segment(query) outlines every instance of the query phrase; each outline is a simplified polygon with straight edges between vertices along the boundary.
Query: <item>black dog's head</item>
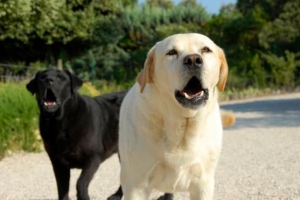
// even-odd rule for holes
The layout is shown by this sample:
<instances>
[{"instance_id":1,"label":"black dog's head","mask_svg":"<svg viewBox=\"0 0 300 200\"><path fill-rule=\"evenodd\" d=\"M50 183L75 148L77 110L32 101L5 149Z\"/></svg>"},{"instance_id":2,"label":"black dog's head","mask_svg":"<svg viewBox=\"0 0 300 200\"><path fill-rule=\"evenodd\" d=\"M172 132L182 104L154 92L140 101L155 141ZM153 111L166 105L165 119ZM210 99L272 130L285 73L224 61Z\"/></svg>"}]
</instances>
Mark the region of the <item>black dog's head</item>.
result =
<instances>
[{"instance_id":1,"label":"black dog's head","mask_svg":"<svg viewBox=\"0 0 300 200\"><path fill-rule=\"evenodd\" d=\"M82 80L77 77L66 70L48 69L49 70L41 71L37 72L35 76L26 86L28 91L35 95L40 109L46 112L51 113L56 112L67 100L71 98L74 93L82 86Z\"/></svg>"}]
</instances>

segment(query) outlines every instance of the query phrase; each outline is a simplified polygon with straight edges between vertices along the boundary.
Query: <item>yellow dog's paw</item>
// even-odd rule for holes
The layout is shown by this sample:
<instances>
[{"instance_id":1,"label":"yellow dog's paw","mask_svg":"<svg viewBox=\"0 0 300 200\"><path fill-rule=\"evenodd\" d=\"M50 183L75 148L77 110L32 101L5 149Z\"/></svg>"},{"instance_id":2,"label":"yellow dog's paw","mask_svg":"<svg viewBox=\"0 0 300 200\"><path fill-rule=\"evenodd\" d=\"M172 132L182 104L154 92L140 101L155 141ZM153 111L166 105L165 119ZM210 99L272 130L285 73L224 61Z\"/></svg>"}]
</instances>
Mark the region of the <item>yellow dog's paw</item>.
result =
<instances>
[{"instance_id":1,"label":"yellow dog's paw","mask_svg":"<svg viewBox=\"0 0 300 200\"><path fill-rule=\"evenodd\" d=\"M223 127L231 126L234 125L235 121L235 117L233 112L231 111L221 109L220 111L221 115L222 123Z\"/></svg>"}]
</instances>

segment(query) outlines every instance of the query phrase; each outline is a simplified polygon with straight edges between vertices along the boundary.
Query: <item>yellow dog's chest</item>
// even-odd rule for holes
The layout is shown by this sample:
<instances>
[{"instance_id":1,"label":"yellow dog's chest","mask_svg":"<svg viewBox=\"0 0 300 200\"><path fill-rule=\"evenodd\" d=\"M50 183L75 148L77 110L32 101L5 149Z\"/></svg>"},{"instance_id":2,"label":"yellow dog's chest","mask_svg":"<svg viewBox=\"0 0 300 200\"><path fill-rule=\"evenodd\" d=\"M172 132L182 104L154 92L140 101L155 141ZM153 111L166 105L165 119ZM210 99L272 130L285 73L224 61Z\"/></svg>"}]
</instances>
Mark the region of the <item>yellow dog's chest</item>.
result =
<instances>
[{"instance_id":1,"label":"yellow dog's chest","mask_svg":"<svg viewBox=\"0 0 300 200\"><path fill-rule=\"evenodd\" d=\"M162 158L158 162L154 167L149 180L151 185L158 190L171 193L177 191L188 191L191 183L195 182L200 181L201 177L208 171L215 167L219 156L219 151L208 150L211 149L206 147L204 148L199 148L197 152L177 150L177 152L166 152Z\"/></svg>"},{"instance_id":2,"label":"yellow dog's chest","mask_svg":"<svg viewBox=\"0 0 300 200\"><path fill-rule=\"evenodd\" d=\"M191 183L196 180L200 178L202 169L201 163L196 163L192 165L187 167L176 169L173 168L164 163L161 163L157 164L152 173L149 180L150 181L150 185L159 191L172 193L176 191L187 191L190 186Z\"/></svg>"},{"instance_id":3,"label":"yellow dog's chest","mask_svg":"<svg viewBox=\"0 0 300 200\"><path fill-rule=\"evenodd\" d=\"M205 154L207 149L206 144L208 142L205 142L206 138L201 137L202 132L197 129L197 125L194 121L188 120L184 120L179 123L167 126L167 128L164 127L161 132L161 136L158 140L156 145L160 145L160 152L158 152L162 157L163 162L175 168L184 167L189 166L196 162L201 156L201 154Z\"/></svg>"},{"instance_id":4,"label":"yellow dog's chest","mask_svg":"<svg viewBox=\"0 0 300 200\"><path fill-rule=\"evenodd\" d=\"M195 123L191 122L183 122L176 126L171 126L174 128L168 128L161 131L161 139L160 137L156 144L160 146L156 152L156 154L158 161L154 167L149 180L152 186L157 189L164 192L187 191L192 182L197 181L203 173L212 167L217 163L219 152L215 145L211 145L210 137L205 137L205 133L201 131L206 131L204 127L200 130Z\"/></svg>"}]
</instances>

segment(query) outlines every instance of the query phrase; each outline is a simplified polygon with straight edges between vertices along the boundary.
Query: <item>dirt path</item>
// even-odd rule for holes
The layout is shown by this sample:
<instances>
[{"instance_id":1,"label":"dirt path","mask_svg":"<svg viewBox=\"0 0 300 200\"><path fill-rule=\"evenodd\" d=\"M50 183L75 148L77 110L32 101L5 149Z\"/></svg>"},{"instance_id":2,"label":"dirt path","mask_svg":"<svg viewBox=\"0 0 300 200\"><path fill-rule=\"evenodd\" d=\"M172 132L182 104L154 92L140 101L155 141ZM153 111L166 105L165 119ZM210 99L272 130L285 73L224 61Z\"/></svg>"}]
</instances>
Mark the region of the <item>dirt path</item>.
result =
<instances>
[{"instance_id":1,"label":"dirt path","mask_svg":"<svg viewBox=\"0 0 300 200\"><path fill-rule=\"evenodd\" d=\"M235 126L228 128L224 131L224 139L222 155L217 169L215 195L215 199L220 200L269 200L273 200L277 199L286 200L290 199L295 200L300 200L300 93L246 101L239 101L222 104L222 108L233 110L237 118ZM4 159L0 163L0 200L36 200L57 199L55 180L53 174L51 165L45 152L36 154L28 153L20 153ZM91 199L100 200L104 200L117 189L119 182L119 166L117 157L114 156L101 165L90 186L90 193ZM72 170L70 191L72 200L76 199L75 182L79 174L79 170ZM186 194L176 194L175 200L183 200L188 199ZM153 198L159 194L157 192L152 195Z\"/></svg>"}]
</instances>

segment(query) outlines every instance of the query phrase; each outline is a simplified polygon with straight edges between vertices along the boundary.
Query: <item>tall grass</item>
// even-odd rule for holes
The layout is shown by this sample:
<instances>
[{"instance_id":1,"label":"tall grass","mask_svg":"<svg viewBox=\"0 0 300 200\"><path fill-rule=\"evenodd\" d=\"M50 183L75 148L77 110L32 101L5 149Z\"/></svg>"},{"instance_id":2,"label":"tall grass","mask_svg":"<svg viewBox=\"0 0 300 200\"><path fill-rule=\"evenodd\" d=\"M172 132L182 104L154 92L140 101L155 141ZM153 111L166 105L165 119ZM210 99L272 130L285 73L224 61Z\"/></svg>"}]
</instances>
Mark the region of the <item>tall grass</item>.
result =
<instances>
[{"instance_id":1,"label":"tall grass","mask_svg":"<svg viewBox=\"0 0 300 200\"><path fill-rule=\"evenodd\" d=\"M38 107L34 96L33 96L27 91L25 83L0 83L0 161L8 151L18 151L20 150L32 152L40 150L41 143L39 139L38 123L39 113ZM90 83L86 83L80 88L79 92L86 95L95 96L101 93L97 90Z\"/></svg>"},{"instance_id":2,"label":"tall grass","mask_svg":"<svg viewBox=\"0 0 300 200\"><path fill-rule=\"evenodd\" d=\"M38 118L38 108L35 99L26 89L24 84L6 84L0 83L0 160L8 150L16 150L35 151L39 149L39 145L35 132L37 128Z\"/></svg>"},{"instance_id":3,"label":"tall grass","mask_svg":"<svg viewBox=\"0 0 300 200\"><path fill-rule=\"evenodd\" d=\"M95 82L95 86L100 92L102 94L113 92L117 91L128 90L134 85L135 81L136 80L127 81L129 82L118 83L115 81L98 80L96 81Z\"/></svg>"},{"instance_id":4,"label":"tall grass","mask_svg":"<svg viewBox=\"0 0 300 200\"><path fill-rule=\"evenodd\" d=\"M39 139L38 120L39 110L34 96L33 96L26 90L25 83L15 84L17 83L0 83L0 161L7 151L15 151L20 150L32 152L40 150L41 143ZM114 82L97 81L95 84L97 89L89 83L85 83L79 90L80 93L92 96L96 96L100 94L121 90L128 89L134 84L130 82L121 85ZM227 88L224 93L220 93L220 100L241 99L267 95L278 94L278 90L250 88L241 91L234 89ZM289 90L280 90L282 92ZM298 87L298 93L300 90Z\"/></svg>"}]
</instances>

